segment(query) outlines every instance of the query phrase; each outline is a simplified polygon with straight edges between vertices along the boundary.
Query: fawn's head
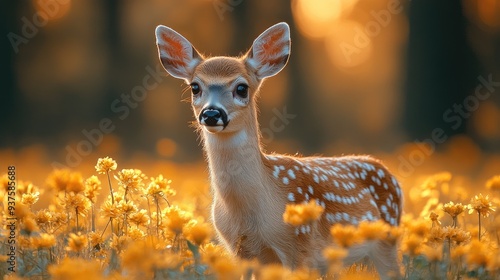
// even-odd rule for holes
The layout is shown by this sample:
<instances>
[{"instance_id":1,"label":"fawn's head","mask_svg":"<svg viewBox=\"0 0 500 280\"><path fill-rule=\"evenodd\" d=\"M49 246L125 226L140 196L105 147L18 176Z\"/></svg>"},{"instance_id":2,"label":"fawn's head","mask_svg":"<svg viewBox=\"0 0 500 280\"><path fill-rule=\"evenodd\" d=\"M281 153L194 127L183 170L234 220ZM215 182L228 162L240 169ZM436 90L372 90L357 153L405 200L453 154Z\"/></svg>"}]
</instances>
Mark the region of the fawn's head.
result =
<instances>
[{"instance_id":1,"label":"fawn's head","mask_svg":"<svg viewBox=\"0 0 500 280\"><path fill-rule=\"evenodd\" d=\"M187 39L172 29L161 25L156 28L157 45L160 59L166 71L172 76L183 80L190 85L192 93L192 105L195 116L202 128L211 133L228 132L235 132L241 130L246 124L247 118L253 116L255 111L255 96L263 79L275 75L281 71L287 63L290 52L290 33L289 26L285 23L278 23L265 31L256 39L248 52L241 57L230 57L220 56L209 58L203 57L192 45Z\"/></svg>"}]
</instances>

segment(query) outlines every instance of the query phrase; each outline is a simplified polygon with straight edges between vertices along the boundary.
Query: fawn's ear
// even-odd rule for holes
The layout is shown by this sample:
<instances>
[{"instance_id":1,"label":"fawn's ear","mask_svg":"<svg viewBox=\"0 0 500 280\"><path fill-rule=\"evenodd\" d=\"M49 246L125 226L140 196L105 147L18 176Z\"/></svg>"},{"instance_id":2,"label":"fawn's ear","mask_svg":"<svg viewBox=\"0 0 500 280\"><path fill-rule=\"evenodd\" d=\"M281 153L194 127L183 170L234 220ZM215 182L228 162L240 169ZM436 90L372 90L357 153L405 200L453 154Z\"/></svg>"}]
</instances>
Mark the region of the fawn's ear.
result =
<instances>
[{"instance_id":1,"label":"fawn's ear","mask_svg":"<svg viewBox=\"0 0 500 280\"><path fill-rule=\"evenodd\" d=\"M261 34L258 38L254 40L252 47L247 54L246 62L254 69L257 76L260 79L276 75L278 73L284 68L289 58L291 46L290 35L290 30L287 23L281 22L269 28Z\"/></svg>"},{"instance_id":2,"label":"fawn's ear","mask_svg":"<svg viewBox=\"0 0 500 280\"><path fill-rule=\"evenodd\" d=\"M174 77L187 80L191 79L195 68L203 59L203 58L196 50L188 40L172 29L162 25L158 25L155 31L156 35L156 42L158 49L159 57L165 70Z\"/></svg>"}]
</instances>

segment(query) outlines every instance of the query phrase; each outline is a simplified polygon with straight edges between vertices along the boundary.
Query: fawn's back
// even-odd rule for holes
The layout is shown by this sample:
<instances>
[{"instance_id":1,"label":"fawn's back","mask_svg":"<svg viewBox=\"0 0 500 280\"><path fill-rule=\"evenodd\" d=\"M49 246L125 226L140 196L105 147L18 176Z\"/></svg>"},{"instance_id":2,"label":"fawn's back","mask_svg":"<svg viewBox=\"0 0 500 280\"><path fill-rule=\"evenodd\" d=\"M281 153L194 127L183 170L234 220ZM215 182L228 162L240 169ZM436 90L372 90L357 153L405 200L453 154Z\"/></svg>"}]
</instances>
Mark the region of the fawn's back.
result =
<instances>
[{"instance_id":1,"label":"fawn's back","mask_svg":"<svg viewBox=\"0 0 500 280\"><path fill-rule=\"evenodd\" d=\"M380 162L368 156L351 156L331 158L323 157L311 157L301 158L276 155L268 155L268 164L276 181L277 186L285 192L289 202L298 204L314 200L325 209L321 222L327 224L357 224L361 221L375 221L381 219L393 226L399 225L402 207L401 191L398 182ZM296 234L303 234L309 232L310 228L304 226L296 229ZM330 228L326 225L325 230Z\"/></svg>"}]
</instances>

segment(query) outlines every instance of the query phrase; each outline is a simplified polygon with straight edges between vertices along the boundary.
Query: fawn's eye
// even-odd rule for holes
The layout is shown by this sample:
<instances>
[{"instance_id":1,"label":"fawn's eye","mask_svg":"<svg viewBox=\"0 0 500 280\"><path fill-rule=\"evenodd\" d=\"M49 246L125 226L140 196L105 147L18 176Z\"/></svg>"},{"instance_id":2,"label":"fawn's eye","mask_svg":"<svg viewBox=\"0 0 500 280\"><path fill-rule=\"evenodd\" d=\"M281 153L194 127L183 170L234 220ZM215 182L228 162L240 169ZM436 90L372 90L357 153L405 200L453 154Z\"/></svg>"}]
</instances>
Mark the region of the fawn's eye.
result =
<instances>
[{"instance_id":1,"label":"fawn's eye","mask_svg":"<svg viewBox=\"0 0 500 280\"><path fill-rule=\"evenodd\" d=\"M243 84L239 84L236 88L236 91L235 91L238 96L242 98L247 98L248 96L248 85Z\"/></svg>"},{"instance_id":2,"label":"fawn's eye","mask_svg":"<svg viewBox=\"0 0 500 280\"><path fill-rule=\"evenodd\" d=\"M191 90L193 95L195 95L199 94L201 90L199 84L195 83L191 83L193 84L190 84Z\"/></svg>"}]
</instances>

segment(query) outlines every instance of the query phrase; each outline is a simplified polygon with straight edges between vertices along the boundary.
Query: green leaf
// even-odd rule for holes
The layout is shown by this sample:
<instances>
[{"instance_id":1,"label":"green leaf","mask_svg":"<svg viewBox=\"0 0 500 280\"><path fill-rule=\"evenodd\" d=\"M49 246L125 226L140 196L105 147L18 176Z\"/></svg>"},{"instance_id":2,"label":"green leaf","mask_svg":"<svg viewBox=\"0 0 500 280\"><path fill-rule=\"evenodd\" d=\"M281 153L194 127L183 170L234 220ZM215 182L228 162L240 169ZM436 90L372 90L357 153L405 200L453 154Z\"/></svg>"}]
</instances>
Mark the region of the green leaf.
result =
<instances>
[{"instance_id":1,"label":"green leaf","mask_svg":"<svg viewBox=\"0 0 500 280\"><path fill-rule=\"evenodd\" d=\"M199 261L201 256L200 255L199 251L199 247L196 245L192 243L188 240L186 240L188 248L193 254L194 257L196 261Z\"/></svg>"}]
</instances>

